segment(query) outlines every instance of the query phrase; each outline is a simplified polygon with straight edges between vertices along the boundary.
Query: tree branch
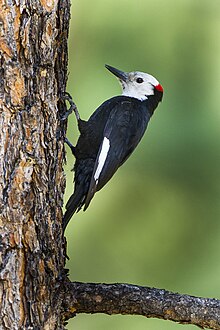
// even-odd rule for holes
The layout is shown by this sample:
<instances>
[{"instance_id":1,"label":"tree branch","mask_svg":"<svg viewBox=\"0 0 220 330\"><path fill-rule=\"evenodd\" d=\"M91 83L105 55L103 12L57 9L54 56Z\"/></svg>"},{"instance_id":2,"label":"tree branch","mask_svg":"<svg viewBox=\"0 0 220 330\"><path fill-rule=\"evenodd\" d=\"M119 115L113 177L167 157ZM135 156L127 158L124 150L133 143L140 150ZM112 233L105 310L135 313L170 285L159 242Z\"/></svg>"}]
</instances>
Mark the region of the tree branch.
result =
<instances>
[{"instance_id":1,"label":"tree branch","mask_svg":"<svg viewBox=\"0 0 220 330\"><path fill-rule=\"evenodd\" d=\"M83 313L103 313L111 315L113 314L134 315L141 315L149 318L153 317L166 320L170 320L184 324L192 324L203 328L216 329L220 329L220 300L183 295L177 293L173 293L162 289L144 287L128 284L106 284L86 283L75 282L71 283L66 283L65 287L61 294L62 296L65 318L68 319L74 314Z\"/></svg>"}]
</instances>

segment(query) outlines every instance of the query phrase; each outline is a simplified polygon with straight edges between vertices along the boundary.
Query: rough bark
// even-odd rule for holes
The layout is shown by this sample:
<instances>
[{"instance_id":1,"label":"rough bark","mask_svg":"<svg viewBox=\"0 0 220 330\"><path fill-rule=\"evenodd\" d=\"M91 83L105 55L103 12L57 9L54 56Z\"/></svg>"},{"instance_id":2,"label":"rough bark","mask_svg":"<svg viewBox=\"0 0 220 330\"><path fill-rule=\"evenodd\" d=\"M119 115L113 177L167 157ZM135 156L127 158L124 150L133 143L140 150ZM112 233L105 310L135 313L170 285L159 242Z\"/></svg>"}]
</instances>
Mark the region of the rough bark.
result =
<instances>
[{"instance_id":1,"label":"rough bark","mask_svg":"<svg viewBox=\"0 0 220 330\"><path fill-rule=\"evenodd\" d=\"M206 328L220 330L220 301L215 299L211 299L173 293L165 290L138 286L129 284L116 284L75 283L66 283L66 289L61 294L64 305L65 312L67 318L71 317L74 313L103 313L111 315L113 314L134 315L141 315L149 318L154 317L166 320L170 320L184 324L193 324L202 328Z\"/></svg>"},{"instance_id":2,"label":"rough bark","mask_svg":"<svg viewBox=\"0 0 220 330\"><path fill-rule=\"evenodd\" d=\"M59 120L65 106L62 101L58 102L66 87L67 71L67 42L70 4L68 0L61 1L27 0L20 1L12 0L0 0L0 159L0 315L0 329L63 329L63 322L58 304L55 309L55 294L58 280L62 275L65 259L64 245L61 227L62 213L61 209L65 184L63 169L63 134L65 127L63 122Z\"/></svg>"}]
</instances>

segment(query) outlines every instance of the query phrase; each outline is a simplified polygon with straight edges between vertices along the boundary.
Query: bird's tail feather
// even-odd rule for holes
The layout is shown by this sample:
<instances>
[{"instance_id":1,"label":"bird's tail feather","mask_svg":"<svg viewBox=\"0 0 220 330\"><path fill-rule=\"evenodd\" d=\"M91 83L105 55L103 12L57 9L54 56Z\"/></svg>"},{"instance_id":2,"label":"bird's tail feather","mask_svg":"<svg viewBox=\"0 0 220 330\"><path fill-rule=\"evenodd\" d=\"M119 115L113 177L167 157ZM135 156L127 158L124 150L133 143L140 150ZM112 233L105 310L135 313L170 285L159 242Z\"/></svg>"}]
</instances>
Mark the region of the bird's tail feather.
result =
<instances>
[{"instance_id":1,"label":"bird's tail feather","mask_svg":"<svg viewBox=\"0 0 220 330\"><path fill-rule=\"evenodd\" d=\"M92 174L94 166L94 160L90 158L86 159L81 159L77 164L75 174L75 190L73 194L69 199L66 205L66 211L64 215L63 222L63 232L74 213L79 211L82 207L85 202L86 197L88 193L89 188Z\"/></svg>"},{"instance_id":2,"label":"bird's tail feather","mask_svg":"<svg viewBox=\"0 0 220 330\"><path fill-rule=\"evenodd\" d=\"M84 197L79 191L75 191L74 193L69 199L66 205L66 211L63 218L63 222L62 227L63 225L63 231L64 231L71 218L76 211L78 212L81 208L83 204Z\"/></svg>"}]
</instances>

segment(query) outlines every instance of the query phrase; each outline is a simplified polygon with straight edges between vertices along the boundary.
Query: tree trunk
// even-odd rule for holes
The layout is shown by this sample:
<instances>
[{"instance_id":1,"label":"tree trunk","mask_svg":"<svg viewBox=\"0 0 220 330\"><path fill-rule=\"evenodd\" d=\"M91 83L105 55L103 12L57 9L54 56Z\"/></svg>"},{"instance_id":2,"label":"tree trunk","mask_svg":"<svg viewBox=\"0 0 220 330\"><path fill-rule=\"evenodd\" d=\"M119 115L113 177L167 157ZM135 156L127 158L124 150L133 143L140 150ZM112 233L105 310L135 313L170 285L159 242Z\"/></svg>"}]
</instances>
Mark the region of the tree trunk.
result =
<instances>
[{"instance_id":1,"label":"tree trunk","mask_svg":"<svg viewBox=\"0 0 220 330\"><path fill-rule=\"evenodd\" d=\"M65 179L62 166L64 154L63 140L65 125L60 119L65 109L64 101L58 101L66 89L67 72L67 42L70 13L70 5L69 0L60 1L28 0L19 1L13 0L0 0L0 160L0 258L1 262L0 273L0 329L63 329L63 322L59 304L56 298L57 281L62 278L65 259L65 249L61 227L62 213L61 209L65 185Z\"/></svg>"}]
</instances>

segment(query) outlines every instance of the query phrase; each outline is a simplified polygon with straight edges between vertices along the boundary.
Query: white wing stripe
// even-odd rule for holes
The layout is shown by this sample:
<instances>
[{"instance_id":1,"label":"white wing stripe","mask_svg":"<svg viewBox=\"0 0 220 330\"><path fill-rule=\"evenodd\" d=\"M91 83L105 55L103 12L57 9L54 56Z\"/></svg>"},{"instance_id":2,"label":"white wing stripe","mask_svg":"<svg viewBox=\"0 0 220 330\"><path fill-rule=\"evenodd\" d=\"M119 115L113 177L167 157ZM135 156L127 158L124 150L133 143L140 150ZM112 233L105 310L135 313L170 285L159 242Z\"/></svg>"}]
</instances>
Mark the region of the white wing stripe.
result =
<instances>
[{"instance_id":1,"label":"white wing stripe","mask_svg":"<svg viewBox=\"0 0 220 330\"><path fill-rule=\"evenodd\" d=\"M100 154L98 160L98 165L96 171L94 175L94 178L97 183L98 180L105 163L108 153L110 146L110 141L105 137L104 137Z\"/></svg>"}]
</instances>

